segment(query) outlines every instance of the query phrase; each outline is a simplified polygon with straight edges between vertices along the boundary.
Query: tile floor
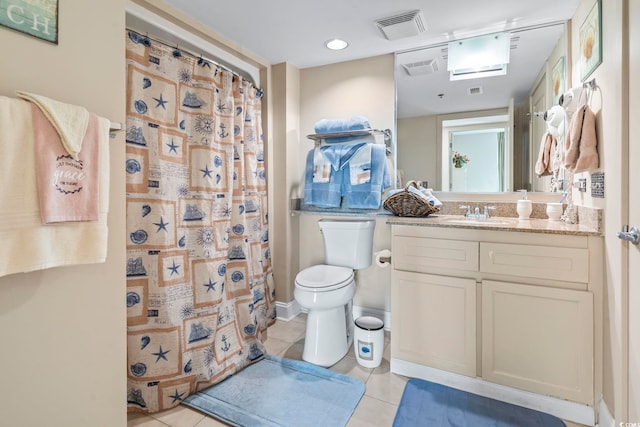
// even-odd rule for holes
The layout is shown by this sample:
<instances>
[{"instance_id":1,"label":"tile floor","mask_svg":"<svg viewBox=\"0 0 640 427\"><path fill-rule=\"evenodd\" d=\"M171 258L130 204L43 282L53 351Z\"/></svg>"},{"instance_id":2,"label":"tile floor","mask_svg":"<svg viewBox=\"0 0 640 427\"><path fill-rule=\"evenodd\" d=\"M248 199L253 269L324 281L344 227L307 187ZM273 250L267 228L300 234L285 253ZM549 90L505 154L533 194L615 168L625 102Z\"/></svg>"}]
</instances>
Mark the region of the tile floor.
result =
<instances>
[{"instance_id":1,"label":"tile floor","mask_svg":"<svg viewBox=\"0 0 640 427\"><path fill-rule=\"evenodd\" d=\"M346 427L383 427L392 426L396 411L408 378L390 373L389 356L389 335L385 333L385 349L381 365L377 368L364 368L358 365L352 348L343 359L328 369L356 378L360 379L366 383L366 391ZM129 413L127 427L218 427L227 425L188 407L181 405L170 410L149 415ZM265 343L268 353L274 355L300 360L302 355L304 339L306 315L302 314L287 322L279 320L268 329L268 338ZM580 426L566 421L567 427L582 427Z\"/></svg>"}]
</instances>

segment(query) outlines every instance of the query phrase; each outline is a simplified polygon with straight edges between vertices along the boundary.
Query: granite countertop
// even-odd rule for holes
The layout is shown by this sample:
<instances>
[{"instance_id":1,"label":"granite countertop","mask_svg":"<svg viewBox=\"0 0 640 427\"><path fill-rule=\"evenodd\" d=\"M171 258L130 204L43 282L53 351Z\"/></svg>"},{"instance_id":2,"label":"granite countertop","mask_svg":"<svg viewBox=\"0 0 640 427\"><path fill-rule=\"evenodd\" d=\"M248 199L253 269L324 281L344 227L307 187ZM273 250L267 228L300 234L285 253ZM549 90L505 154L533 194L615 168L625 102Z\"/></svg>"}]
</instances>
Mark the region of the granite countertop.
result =
<instances>
[{"instance_id":1,"label":"granite countertop","mask_svg":"<svg viewBox=\"0 0 640 427\"><path fill-rule=\"evenodd\" d=\"M343 216L387 218L386 223L392 225L400 225L438 227L459 228L482 230L527 232L569 235L602 236L603 211L600 209L576 206L578 223L572 224L562 221L548 221L545 211L547 203L534 203L530 220L521 220L517 219L516 204L512 202L481 202L477 201L469 202L464 200L456 201L444 201L438 213L423 217L399 217L382 208L375 210L348 209L342 208L323 209L305 205L299 200L294 200L291 211L293 215L309 214L327 216ZM482 212L485 206L490 206L492 216L488 218L469 218L459 214L463 205L469 206Z\"/></svg>"},{"instance_id":2,"label":"granite countertop","mask_svg":"<svg viewBox=\"0 0 640 427\"><path fill-rule=\"evenodd\" d=\"M391 217L387 220L387 224L396 225L461 228L503 231L530 232L552 234L575 235L587 235L600 236L602 233L596 228L578 224L572 224L562 221L550 221L547 219L533 218L528 220L522 220L512 217L501 217L481 218L477 219L465 217L461 215L440 215L436 214L425 217L403 217L395 216Z\"/></svg>"}]
</instances>

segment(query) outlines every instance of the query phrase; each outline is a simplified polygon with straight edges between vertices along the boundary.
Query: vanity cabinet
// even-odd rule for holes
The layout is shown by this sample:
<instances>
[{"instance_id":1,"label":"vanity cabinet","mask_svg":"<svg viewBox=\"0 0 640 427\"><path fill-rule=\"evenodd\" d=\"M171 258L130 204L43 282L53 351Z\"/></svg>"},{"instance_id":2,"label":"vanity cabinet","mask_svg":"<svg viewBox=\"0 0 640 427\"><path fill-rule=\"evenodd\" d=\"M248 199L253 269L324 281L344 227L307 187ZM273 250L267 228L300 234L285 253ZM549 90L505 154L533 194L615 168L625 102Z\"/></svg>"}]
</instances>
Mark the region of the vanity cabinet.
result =
<instances>
[{"instance_id":1,"label":"vanity cabinet","mask_svg":"<svg viewBox=\"0 0 640 427\"><path fill-rule=\"evenodd\" d=\"M392 222L391 347L391 372L457 385L466 383L459 376L445 377L447 372L471 377L466 388L486 390L488 384L497 384L497 398L511 389L527 392L513 400L526 401L532 393L594 407L595 392L600 389L601 334L596 324L601 325L602 237L593 235L573 235L397 225Z\"/></svg>"},{"instance_id":2,"label":"vanity cabinet","mask_svg":"<svg viewBox=\"0 0 640 427\"><path fill-rule=\"evenodd\" d=\"M588 292L532 286L508 282L487 281L482 281L482 377L489 381L587 404L593 402L593 295Z\"/></svg>"},{"instance_id":3,"label":"vanity cabinet","mask_svg":"<svg viewBox=\"0 0 640 427\"><path fill-rule=\"evenodd\" d=\"M394 330L391 342L393 355L408 361L466 375L476 375L476 280L401 271L394 271L391 300L392 322Z\"/></svg>"}]
</instances>

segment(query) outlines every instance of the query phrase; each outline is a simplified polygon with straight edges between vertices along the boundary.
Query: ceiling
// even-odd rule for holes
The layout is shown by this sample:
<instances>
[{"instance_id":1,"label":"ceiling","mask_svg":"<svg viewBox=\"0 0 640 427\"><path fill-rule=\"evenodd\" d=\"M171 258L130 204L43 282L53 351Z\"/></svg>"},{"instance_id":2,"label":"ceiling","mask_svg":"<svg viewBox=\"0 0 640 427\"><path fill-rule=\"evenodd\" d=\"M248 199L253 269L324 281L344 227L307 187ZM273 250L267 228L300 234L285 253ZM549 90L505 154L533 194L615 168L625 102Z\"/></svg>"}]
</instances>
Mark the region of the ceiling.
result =
<instances>
[{"instance_id":1,"label":"ceiling","mask_svg":"<svg viewBox=\"0 0 640 427\"><path fill-rule=\"evenodd\" d=\"M321 1L301 0L296 1L286 0L227 0L223 1L199 0L164 0L167 4L188 15L237 45L272 64L286 62L301 69L397 52L408 51L420 47L488 33L514 29L570 19L577 7L579 0L547 0L525 1L503 0L325 0ZM375 21L413 10L421 10L426 24L426 31L414 36L388 41L376 26ZM345 39L350 44L346 50L332 52L323 46L326 41L335 37Z\"/></svg>"}]
</instances>

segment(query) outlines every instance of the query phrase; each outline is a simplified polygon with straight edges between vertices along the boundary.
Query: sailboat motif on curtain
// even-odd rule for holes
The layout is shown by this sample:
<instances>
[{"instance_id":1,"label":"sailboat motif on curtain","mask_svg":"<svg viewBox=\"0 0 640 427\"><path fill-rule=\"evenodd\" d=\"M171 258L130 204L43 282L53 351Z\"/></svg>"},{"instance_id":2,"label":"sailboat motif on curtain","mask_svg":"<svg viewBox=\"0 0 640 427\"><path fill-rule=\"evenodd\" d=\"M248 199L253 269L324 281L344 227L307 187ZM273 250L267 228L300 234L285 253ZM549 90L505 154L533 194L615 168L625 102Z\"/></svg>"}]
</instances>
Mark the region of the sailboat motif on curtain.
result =
<instances>
[{"instance_id":1,"label":"sailboat motif on curtain","mask_svg":"<svg viewBox=\"0 0 640 427\"><path fill-rule=\"evenodd\" d=\"M275 320L274 288L268 242L267 201L260 99L251 83L202 59L175 54L173 49L154 43L136 33L127 33L127 160L127 235L128 385L127 398L129 411L154 412L176 406L191 393L214 384L263 357L267 326Z\"/></svg>"}]
</instances>

